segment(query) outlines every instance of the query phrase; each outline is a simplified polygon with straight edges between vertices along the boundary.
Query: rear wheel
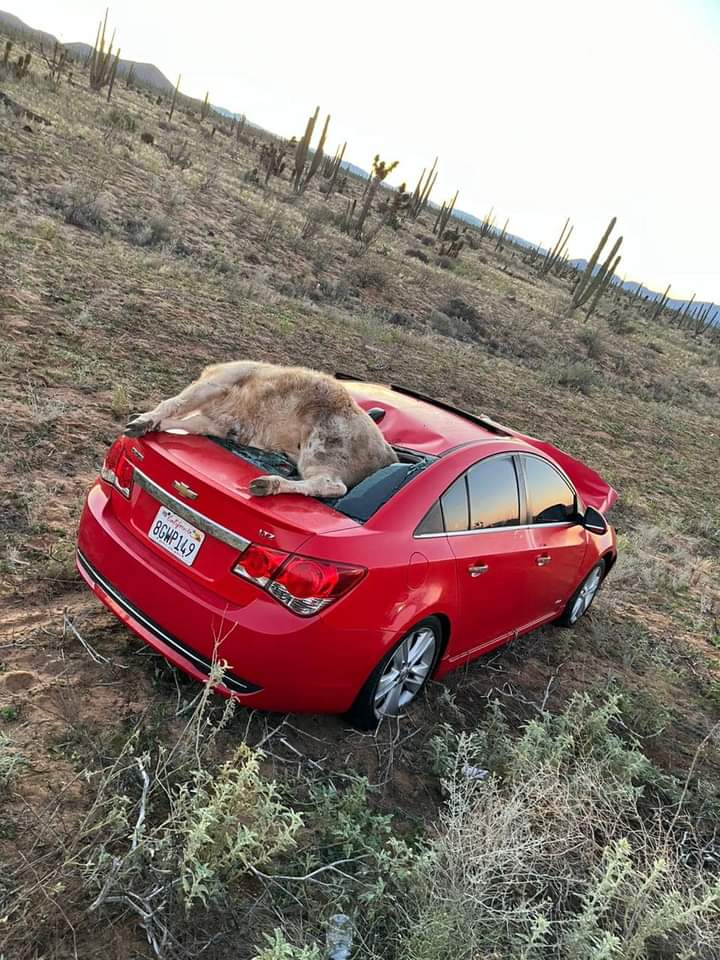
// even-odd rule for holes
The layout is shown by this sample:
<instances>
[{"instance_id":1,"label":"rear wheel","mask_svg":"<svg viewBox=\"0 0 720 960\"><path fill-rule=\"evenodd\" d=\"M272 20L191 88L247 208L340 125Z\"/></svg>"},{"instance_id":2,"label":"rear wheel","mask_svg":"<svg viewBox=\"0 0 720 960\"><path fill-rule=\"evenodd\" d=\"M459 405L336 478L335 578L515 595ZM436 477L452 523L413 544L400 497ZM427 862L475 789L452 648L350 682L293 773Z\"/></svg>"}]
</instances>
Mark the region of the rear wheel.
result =
<instances>
[{"instance_id":1,"label":"rear wheel","mask_svg":"<svg viewBox=\"0 0 720 960\"><path fill-rule=\"evenodd\" d=\"M422 690L434 669L441 650L442 630L440 622L436 617L429 617L414 626L380 662L366 682L347 715L354 725L363 729L372 729L383 719L402 715Z\"/></svg>"},{"instance_id":2,"label":"rear wheel","mask_svg":"<svg viewBox=\"0 0 720 960\"><path fill-rule=\"evenodd\" d=\"M577 589L566 605L565 609L558 619L559 624L565 626L572 626L580 620L590 607L602 582L605 570L605 561L601 559L592 569Z\"/></svg>"}]
</instances>

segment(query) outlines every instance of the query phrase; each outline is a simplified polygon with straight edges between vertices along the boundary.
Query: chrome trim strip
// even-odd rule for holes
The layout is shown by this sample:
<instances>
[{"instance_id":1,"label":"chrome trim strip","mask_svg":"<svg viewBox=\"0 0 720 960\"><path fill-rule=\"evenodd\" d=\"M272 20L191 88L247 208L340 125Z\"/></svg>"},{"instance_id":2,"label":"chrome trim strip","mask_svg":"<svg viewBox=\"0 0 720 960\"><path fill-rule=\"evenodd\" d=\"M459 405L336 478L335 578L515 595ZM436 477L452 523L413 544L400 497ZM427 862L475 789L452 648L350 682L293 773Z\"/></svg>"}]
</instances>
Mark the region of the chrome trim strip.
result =
<instances>
[{"instance_id":1,"label":"chrome trim strip","mask_svg":"<svg viewBox=\"0 0 720 960\"><path fill-rule=\"evenodd\" d=\"M135 482L160 503L200 529L217 539L242 552L250 546L251 541L213 521L189 506L162 488L134 466L133 469Z\"/></svg>"},{"instance_id":2,"label":"chrome trim strip","mask_svg":"<svg viewBox=\"0 0 720 960\"><path fill-rule=\"evenodd\" d=\"M77 553L78 561L89 577L101 587L120 607L143 625L148 630L185 658L194 662L204 673L209 674L211 665L210 661L198 654L194 653L191 649L168 633L148 618L112 586L89 562L82 552L78 548ZM224 685L235 692L246 693L256 692L262 688L236 677L228 671L223 676L222 681Z\"/></svg>"},{"instance_id":3,"label":"chrome trim strip","mask_svg":"<svg viewBox=\"0 0 720 960\"><path fill-rule=\"evenodd\" d=\"M553 527L569 527L578 525L578 524L566 521L556 521L549 523L540 523L484 528L470 530L445 532L422 534L414 534L414 539L424 539L440 537L463 536L474 534L480 534L506 532L525 529L539 529Z\"/></svg>"}]
</instances>

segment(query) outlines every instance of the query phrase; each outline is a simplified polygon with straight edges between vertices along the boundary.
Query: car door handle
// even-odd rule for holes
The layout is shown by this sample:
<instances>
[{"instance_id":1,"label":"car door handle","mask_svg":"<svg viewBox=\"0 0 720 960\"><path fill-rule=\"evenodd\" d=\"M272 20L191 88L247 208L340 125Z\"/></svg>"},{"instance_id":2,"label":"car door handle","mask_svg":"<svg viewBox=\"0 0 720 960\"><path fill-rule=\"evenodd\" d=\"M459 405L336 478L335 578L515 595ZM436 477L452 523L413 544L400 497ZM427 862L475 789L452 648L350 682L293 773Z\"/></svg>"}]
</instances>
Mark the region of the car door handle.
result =
<instances>
[{"instance_id":1,"label":"car door handle","mask_svg":"<svg viewBox=\"0 0 720 960\"><path fill-rule=\"evenodd\" d=\"M546 555L540 555L535 558L536 565L540 566L544 566L550 563L552 559L550 555L544 554Z\"/></svg>"},{"instance_id":2,"label":"car door handle","mask_svg":"<svg viewBox=\"0 0 720 960\"><path fill-rule=\"evenodd\" d=\"M471 565L468 567L468 571L471 577L475 578L483 574L488 571L489 567L487 564L478 564L474 565Z\"/></svg>"}]
</instances>

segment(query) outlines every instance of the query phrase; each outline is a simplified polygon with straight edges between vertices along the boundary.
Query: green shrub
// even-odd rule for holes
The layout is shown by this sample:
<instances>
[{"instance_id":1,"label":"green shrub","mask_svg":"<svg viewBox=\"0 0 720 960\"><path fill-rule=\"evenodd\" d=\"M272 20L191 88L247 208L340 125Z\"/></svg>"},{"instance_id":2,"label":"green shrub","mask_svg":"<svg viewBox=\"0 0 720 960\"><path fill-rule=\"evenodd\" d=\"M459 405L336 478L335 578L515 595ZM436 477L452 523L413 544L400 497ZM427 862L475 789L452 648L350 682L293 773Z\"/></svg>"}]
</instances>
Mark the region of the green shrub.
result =
<instances>
[{"instance_id":1,"label":"green shrub","mask_svg":"<svg viewBox=\"0 0 720 960\"><path fill-rule=\"evenodd\" d=\"M0 733L0 791L9 786L12 781L26 763L25 758L11 746L11 742L5 735Z\"/></svg>"}]
</instances>

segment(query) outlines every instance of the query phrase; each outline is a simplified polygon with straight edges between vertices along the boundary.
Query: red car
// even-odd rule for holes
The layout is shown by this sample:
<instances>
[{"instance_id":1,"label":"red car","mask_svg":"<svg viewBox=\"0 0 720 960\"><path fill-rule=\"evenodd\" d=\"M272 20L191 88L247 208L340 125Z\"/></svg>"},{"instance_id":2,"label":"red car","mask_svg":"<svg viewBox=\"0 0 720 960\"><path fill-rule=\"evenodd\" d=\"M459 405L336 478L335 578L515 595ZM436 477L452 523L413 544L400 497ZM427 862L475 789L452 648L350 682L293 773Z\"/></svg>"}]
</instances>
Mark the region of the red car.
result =
<instances>
[{"instance_id":1,"label":"red car","mask_svg":"<svg viewBox=\"0 0 720 960\"><path fill-rule=\"evenodd\" d=\"M332 503L290 494L259 498L249 495L248 483L262 472L290 473L294 466L280 457L215 439L174 432L118 439L108 452L98 480L89 491L79 527L77 567L88 585L115 615L158 652L199 681L207 678L213 659L225 662L220 692L249 707L286 712L347 713L357 725L370 728L382 718L402 713L431 676L439 677L519 635L552 621L572 625L585 613L616 558L616 537L603 516L618 496L594 471L550 445L405 389L348 380L347 387L397 451L400 462L375 473Z\"/></svg>"}]
</instances>

